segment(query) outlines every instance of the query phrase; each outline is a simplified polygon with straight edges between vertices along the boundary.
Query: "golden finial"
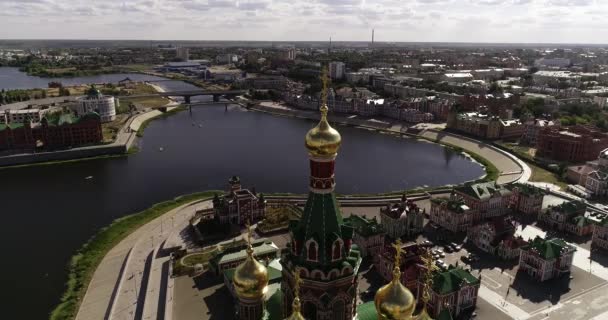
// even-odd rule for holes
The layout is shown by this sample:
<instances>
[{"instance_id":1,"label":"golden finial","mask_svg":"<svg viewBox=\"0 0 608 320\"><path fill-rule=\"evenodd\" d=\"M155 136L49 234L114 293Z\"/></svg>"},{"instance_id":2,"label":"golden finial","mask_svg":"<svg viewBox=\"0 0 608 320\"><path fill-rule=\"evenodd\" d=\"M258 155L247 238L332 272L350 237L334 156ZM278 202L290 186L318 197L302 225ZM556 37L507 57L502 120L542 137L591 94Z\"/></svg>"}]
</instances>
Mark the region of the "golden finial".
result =
<instances>
[{"instance_id":1,"label":"golden finial","mask_svg":"<svg viewBox=\"0 0 608 320\"><path fill-rule=\"evenodd\" d=\"M326 116L327 114L328 109L327 104L329 80L327 67L323 67L322 73L320 77L323 87L322 86L321 97L321 113Z\"/></svg>"},{"instance_id":2,"label":"golden finial","mask_svg":"<svg viewBox=\"0 0 608 320\"><path fill-rule=\"evenodd\" d=\"M393 270L400 267L401 255L401 254L405 254L405 250L402 247L402 243L400 239L397 239L395 243L391 245L395 248L395 251L394 266Z\"/></svg>"},{"instance_id":3,"label":"golden finial","mask_svg":"<svg viewBox=\"0 0 608 320\"><path fill-rule=\"evenodd\" d=\"M300 285L302 281L300 275L300 274L297 269L295 269L293 274L294 278L294 288L293 290L294 294L294 298L292 304L292 314L285 320L305 320L303 316L301 314L301 304L299 296Z\"/></svg>"},{"instance_id":4,"label":"golden finial","mask_svg":"<svg viewBox=\"0 0 608 320\"><path fill-rule=\"evenodd\" d=\"M426 269L424 276L424 289L422 299L425 305L427 304L430 299L430 290L432 286L433 282L432 276L434 271L439 270L439 269L435 264L431 251L427 248L421 258L422 261Z\"/></svg>"},{"instance_id":5,"label":"golden finial","mask_svg":"<svg viewBox=\"0 0 608 320\"><path fill-rule=\"evenodd\" d=\"M338 131L331 127L327 119L328 108L327 103L327 99L329 87L329 79L327 73L327 68L324 68L320 78L322 82L323 86L320 103L321 118L318 124L308 132L305 138L305 143L310 155L322 157L333 157L337 155L337 152L341 144L341 137Z\"/></svg>"}]
</instances>

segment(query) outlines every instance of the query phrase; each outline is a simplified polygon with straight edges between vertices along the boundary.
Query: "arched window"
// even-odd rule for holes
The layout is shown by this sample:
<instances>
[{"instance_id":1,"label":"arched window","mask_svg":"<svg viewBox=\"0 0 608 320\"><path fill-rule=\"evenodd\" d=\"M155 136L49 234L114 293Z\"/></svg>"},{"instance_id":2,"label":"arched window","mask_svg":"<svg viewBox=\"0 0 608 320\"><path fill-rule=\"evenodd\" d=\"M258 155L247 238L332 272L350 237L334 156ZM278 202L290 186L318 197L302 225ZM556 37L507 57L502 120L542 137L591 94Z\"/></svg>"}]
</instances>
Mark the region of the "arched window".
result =
<instances>
[{"instance_id":1,"label":"arched window","mask_svg":"<svg viewBox=\"0 0 608 320\"><path fill-rule=\"evenodd\" d=\"M334 243L333 250L333 255L332 259L335 260L337 260L341 258L341 242L338 240L337 239Z\"/></svg>"},{"instance_id":2,"label":"arched window","mask_svg":"<svg viewBox=\"0 0 608 320\"><path fill-rule=\"evenodd\" d=\"M315 242L311 242L309 245L308 250L308 260L315 261L317 261L317 246Z\"/></svg>"}]
</instances>

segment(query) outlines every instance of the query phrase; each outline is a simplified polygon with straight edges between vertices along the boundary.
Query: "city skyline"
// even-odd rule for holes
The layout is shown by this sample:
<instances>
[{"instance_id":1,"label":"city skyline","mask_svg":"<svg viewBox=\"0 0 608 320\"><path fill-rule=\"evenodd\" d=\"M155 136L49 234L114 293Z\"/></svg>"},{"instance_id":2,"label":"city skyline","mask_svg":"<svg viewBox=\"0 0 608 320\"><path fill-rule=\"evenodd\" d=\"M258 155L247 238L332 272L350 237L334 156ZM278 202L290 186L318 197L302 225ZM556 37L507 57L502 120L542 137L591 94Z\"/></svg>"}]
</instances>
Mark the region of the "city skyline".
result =
<instances>
[{"instance_id":1,"label":"city skyline","mask_svg":"<svg viewBox=\"0 0 608 320\"><path fill-rule=\"evenodd\" d=\"M163 40L167 39L198 40L323 41L331 36L334 41L371 41L371 30L376 29L375 41L380 42L469 42L492 43L608 43L608 39L597 37L598 32L608 27L602 18L608 11L608 4L595 0L482 0L478 1L432 0L401 1L389 0L372 1L368 0L275 1L269 0L234 1L228 0L163 0L107 1L100 3L88 3L84 1L50 0L32 0L22 1L0 0L0 26L12 26L0 28L0 39L126 39Z\"/></svg>"}]
</instances>

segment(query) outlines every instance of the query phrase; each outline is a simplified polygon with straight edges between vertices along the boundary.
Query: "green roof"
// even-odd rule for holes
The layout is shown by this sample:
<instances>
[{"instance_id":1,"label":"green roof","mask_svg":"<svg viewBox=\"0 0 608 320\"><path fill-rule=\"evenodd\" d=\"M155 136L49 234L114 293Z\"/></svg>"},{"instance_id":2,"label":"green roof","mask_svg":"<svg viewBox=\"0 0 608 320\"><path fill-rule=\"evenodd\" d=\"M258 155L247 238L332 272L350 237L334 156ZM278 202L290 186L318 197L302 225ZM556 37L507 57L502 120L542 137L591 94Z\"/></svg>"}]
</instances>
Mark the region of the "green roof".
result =
<instances>
[{"instance_id":1,"label":"green roof","mask_svg":"<svg viewBox=\"0 0 608 320\"><path fill-rule=\"evenodd\" d=\"M73 124L77 123L82 120L87 118L94 117L99 118L98 114L94 112L90 112L86 114L81 117L78 117L71 113L65 113L58 112L54 113L50 113L44 116L42 120L45 120L49 126L58 126L68 124Z\"/></svg>"},{"instance_id":2,"label":"green roof","mask_svg":"<svg viewBox=\"0 0 608 320\"><path fill-rule=\"evenodd\" d=\"M354 214L344 219L345 223L353 227L355 231L365 237L376 235L384 233L383 227L379 224L375 218L370 219L360 216Z\"/></svg>"},{"instance_id":3,"label":"green roof","mask_svg":"<svg viewBox=\"0 0 608 320\"><path fill-rule=\"evenodd\" d=\"M338 203L335 197L334 193L321 194L310 192L301 218L297 225L292 229L296 239L300 239L304 243L310 239L315 239L318 245L318 259L320 264L330 264L332 259L328 259L334 241L338 238L349 239L352 234L353 228L344 224ZM306 259L306 247L302 244L302 250L298 254L304 262Z\"/></svg>"},{"instance_id":4,"label":"green roof","mask_svg":"<svg viewBox=\"0 0 608 320\"><path fill-rule=\"evenodd\" d=\"M7 124L0 124L0 131L1 131L8 128L13 129L15 129L23 127L25 125L22 123L11 123Z\"/></svg>"},{"instance_id":5,"label":"green roof","mask_svg":"<svg viewBox=\"0 0 608 320\"><path fill-rule=\"evenodd\" d=\"M520 183L517 183L512 185L511 190L515 189L516 187L519 191L521 193L528 196L538 195L542 195L544 194L543 190L532 185Z\"/></svg>"},{"instance_id":6,"label":"green roof","mask_svg":"<svg viewBox=\"0 0 608 320\"><path fill-rule=\"evenodd\" d=\"M445 308L439 313L436 320L453 320L453 318L449 310L450 309Z\"/></svg>"},{"instance_id":7,"label":"green roof","mask_svg":"<svg viewBox=\"0 0 608 320\"><path fill-rule=\"evenodd\" d=\"M465 199L459 198L454 199L450 198L431 198L431 201L437 204L441 205L442 203L446 203L447 208L451 211L457 213L464 213L470 209L466 204L464 200Z\"/></svg>"},{"instance_id":8,"label":"green roof","mask_svg":"<svg viewBox=\"0 0 608 320\"><path fill-rule=\"evenodd\" d=\"M279 287L275 292L266 302L266 311L268 312L269 316L268 320L282 320L284 319L282 315L283 311L282 310L282 301L283 299L282 292Z\"/></svg>"},{"instance_id":9,"label":"green roof","mask_svg":"<svg viewBox=\"0 0 608 320\"><path fill-rule=\"evenodd\" d=\"M546 260L551 260L556 258L560 256L562 250L567 249L575 249L574 247L568 244L564 240L557 238L544 239L538 236L521 249L526 250L532 250L538 252L538 254Z\"/></svg>"},{"instance_id":10,"label":"green roof","mask_svg":"<svg viewBox=\"0 0 608 320\"><path fill-rule=\"evenodd\" d=\"M583 227L589 225L593 223L593 220L581 215L577 216L576 216L572 219L572 223L580 227Z\"/></svg>"},{"instance_id":11,"label":"green roof","mask_svg":"<svg viewBox=\"0 0 608 320\"><path fill-rule=\"evenodd\" d=\"M468 271L460 267L455 267L451 266L449 270L441 272L437 272L434 277L433 282L433 290L439 294L444 295L459 290L463 284L470 284L475 285L479 284L479 279L474 276Z\"/></svg>"},{"instance_id":12,"label":"green roof","mask_svg":"<svg viewBox=\"0 0 608 320\"><path fill-rule=\"evenodd\" d=\"M505 195L511 192L501 185L497 185L495 181L490 182L473 184L467 184L463 186L455 188L455 190L481 200L485 200L491 198L494 194L498 193L501 195Z\"/></svg>"},{"instance_id":13,"label":"green roof","mask_svg":"<svg viewBox=\"0 0 608 320\"><path fill-rule=\"evenodd\" d=\"M560 213L568 215L579 213L584 213L586 210L587 206L584 202L573 200L575 201L569 201L553 207L550 209L554 212Z\"/></svg>"},{"instance_id":14,"label":"green roof","mask_svg":"<svg viewBox=\"0 0 608 320\"><path fill-rule=\"evenodd\" d=\"M370 301L357 306L357 320L378 320L378 315L373 301Z\"/></svg>"}]
</instances>

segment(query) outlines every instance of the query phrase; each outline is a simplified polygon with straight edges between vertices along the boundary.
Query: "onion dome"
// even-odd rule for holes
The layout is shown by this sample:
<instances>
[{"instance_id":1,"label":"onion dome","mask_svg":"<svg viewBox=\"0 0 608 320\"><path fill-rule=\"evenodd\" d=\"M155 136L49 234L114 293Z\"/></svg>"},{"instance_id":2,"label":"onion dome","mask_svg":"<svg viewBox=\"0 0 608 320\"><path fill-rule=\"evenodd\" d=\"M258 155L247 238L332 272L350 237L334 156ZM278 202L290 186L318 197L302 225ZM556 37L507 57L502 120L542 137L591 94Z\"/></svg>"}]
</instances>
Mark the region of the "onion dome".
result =
<instances>
[{"instance_id":1,"label":"onion dome","mask_svg":"<svg viewBox=\"0 0 608 320\"><path fill-rule=\"evenodd\" d=\"M328 107L325 103L320 109L322 117L316 127L312 128L306 135L305 142L306 147L312 156L319 156L323 157L328 156L334 156L336 155L341 143L341 137L338 131L331 127L327 120Z\"/></svg>"},{"instance_id":2,"label":"onion dome","mask_svg":"<svg viewBox=\"0 0 608 320\"><path fill-rule=\"evenodd\" d=\"M269 281L267 268L253 257L253 250L250 243L247 249L247 257L245 261L236 268L234 276L234 286L237 296L241 299L255 300L262 299L267 290L268 281Z\"/></svg>"},{"instance_id":3,"label":"onion dome","mask_svg":"<svg viewBox=\"0 0 608 320\"><path fill-rule=\"evenodd\" d=\"M400 283L400 270L397 265L393 270L393 278L391 282L378 290L375 296L375 306L380 319L403 320L413 320L413 313L416 307L415 299L412 293L404 286Z\"/></svg>"}]
</instances>

